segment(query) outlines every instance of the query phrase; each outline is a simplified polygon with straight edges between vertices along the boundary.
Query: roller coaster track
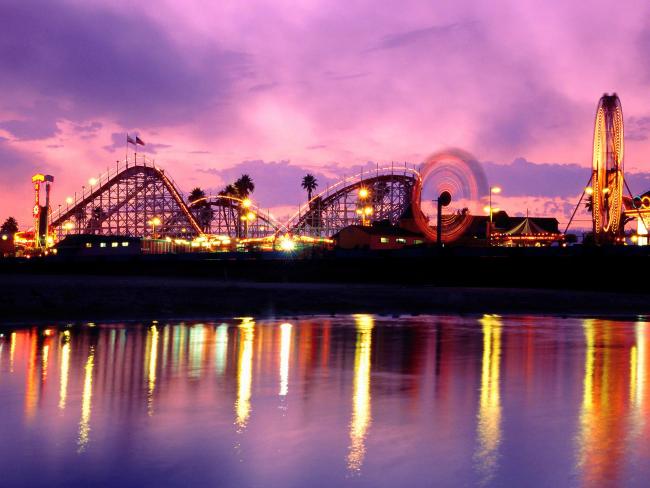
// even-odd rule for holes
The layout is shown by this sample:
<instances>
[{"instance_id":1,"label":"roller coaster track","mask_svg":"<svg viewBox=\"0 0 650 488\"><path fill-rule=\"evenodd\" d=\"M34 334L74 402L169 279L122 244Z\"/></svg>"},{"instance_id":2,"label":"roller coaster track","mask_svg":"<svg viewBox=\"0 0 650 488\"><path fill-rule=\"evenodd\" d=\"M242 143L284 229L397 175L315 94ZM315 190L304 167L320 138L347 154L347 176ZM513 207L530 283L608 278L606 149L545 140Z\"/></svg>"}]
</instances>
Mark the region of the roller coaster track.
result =
<instances>
[{"instance_id":1,"label":"roller coaster track","mask_svg":"<svg viewBox=\"0 0 650 488\"><path fill-rule=\"evenodd\" d=\"M289 219L285 226L291 233L316 237L330 237L348 225L369 223L367 221L388 221L395 226L409 207L414 186L419 178L417 171L407 168L386 167L367 173L361 173L340 181L314 197ZM367 195L362 197L362 188Z\"/></svg>"},{"instance_id":2,"label":"roller coaster track","mask_svg":"<svg viewBox=\"0 0 650 488\"><path fill-rule=\"evenodd\" d=\"M178 237L191 238L207 235L216 235L234 238L260 238L288 233L316 237L330 237L344 227L352 224L383 220L396 224L409 207L414 186L419 176L416 170L405 168L385 168L347 178L329 187L307 203L284 225L253 202L228 195L209 196L188 204L171 177L150 161L143 159L137 163L129 162L119 164L92 182L90 190L84 189L78 197L50 213L50 229L58 239L70 234L128 235L142 237ZM367 196L362 198L359 193L362 188L367 191Z\"/></svg>"}]
</instances>

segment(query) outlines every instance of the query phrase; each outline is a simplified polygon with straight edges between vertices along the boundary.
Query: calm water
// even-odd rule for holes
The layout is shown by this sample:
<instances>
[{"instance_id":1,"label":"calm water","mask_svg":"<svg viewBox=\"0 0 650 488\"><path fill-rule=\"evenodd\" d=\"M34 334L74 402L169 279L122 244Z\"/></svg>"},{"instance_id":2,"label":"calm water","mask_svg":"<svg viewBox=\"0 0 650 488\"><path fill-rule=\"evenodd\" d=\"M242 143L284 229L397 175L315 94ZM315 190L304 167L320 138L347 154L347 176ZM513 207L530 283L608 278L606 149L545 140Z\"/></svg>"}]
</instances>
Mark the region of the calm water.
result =
<instances>
[{"instance_id":1,"label":"calm water","mask_svg":"<svg viewBox=\"0 0 650 488\"><path fill-rule=\"evenodd\" d=\"M397 318L357 315L256 321L253 317L201 323L59 324L41 328L5 329L0 342L0 486L197 486L234 487L379 486L647 486L650 482L650 329L647 323L536 317L469 317L425 316Z\"/></svg>"}]
</instances>

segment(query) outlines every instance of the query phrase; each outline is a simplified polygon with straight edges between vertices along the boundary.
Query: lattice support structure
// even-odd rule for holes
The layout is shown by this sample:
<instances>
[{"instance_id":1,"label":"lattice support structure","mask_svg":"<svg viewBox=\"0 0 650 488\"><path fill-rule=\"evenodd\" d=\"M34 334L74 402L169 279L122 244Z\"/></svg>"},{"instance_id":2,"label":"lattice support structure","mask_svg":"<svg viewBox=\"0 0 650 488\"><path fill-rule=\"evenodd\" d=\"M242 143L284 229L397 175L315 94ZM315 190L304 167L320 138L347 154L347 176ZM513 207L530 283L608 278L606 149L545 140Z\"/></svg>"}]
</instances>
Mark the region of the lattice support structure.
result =
<instances>
[{"instance_id":1,"label":"lattice support structure","mask_svg":"<svg viewBox=\"0 0 650 488\"><path fill-rule=\"evenodd\" d=\"M388 221L395 226L408 209L417 175L416 171L407 169L399 170L386 168L364 175L359 175L342 181L313 198L285 225L292 233L314 237L330 237L345 227L351 225L367 225L379 221Z\"/></svg>"},{"instance_id":2,"label":"lattice support structure","mask_svg":"<svg viewBox=\"0 0 650 488\"><path fill-rule=\"evenodd\" d=\"M194 237L201 234L202 230L184 203L182 194L177 190L172 180L166 176L163 170L145 162L144 164L134 164L117 167L114 172L102 175L93 186L73 203L59 209L51 218L51 229L58 239L70 234L126 235L150 238L166 236L173 237Z\"/></svg>"}]
</instances>

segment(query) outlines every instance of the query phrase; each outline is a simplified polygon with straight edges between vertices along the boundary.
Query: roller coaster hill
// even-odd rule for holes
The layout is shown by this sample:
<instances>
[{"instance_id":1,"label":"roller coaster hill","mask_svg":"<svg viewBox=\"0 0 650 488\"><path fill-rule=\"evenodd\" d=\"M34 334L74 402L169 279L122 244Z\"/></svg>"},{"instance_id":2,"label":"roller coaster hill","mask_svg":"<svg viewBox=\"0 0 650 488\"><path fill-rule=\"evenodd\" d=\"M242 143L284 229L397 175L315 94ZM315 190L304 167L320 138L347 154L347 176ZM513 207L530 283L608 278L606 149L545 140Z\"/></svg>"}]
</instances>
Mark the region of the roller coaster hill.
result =
<instances>
[{"instance_id":1,"label":"roller coaster hill","mask_svg":"<svg viewBox=\"0 0 650 488\"><path fill-rule=\"evenodd\" d=\"M302 251L338 247L393 250L406 247L529 247L565 247L570 240L565 237L576 213L586 197L592 214L593 229L591 240L595 245L647 244L647 226L650 222L650 192L635 196L629 191L623 172L623 115L619 96L605 94L599 101L596 112L591 175L565 231L560 233L556 219L526 217L512 218L494 208L492 198L501 189L489 185L479 163L469 154L460 150L442 151L431 156L417 169L395 164L343 179L312 198L285 222L281 222L250 198L224 193L188 200L166 171L143 156L117 164L53 210L50 204L50 193L54 178L49 175L35 175L32 180L35 193L34 230L15 234L14 241L28 256L74 252L89 256L174 253L264 251L298 254ZM635 221L637 231L625 234L625 224Z\"/></svg>"},{"instance_id":2,"label":"roller coaster hill","mask_svg":"<svg viewBox=\"0 0 650 488\"><path fill-rule=\"evenodd\" d=\"M88 185L52 212L49 200L54 177L47 175L35 175L33 180L35 194L34 229L16 234L15 241L27 255L78 254L88 256L212 252L271 251L296 255L316 249L328 249L334 246L392 250L413 246L489 243L485 235L490 234L495 245L516 241L520 235L494 232L503 218L503 212L493 214L486 179L478 163L467 153L455 150L435 154L417 170L396 164L345 178L312 198L285 222L281 222L251 199L221 193L192 200L185 197L169 174L147 159L126 160L97 178L91 178ZM531 232L526 237L545 244L562 241L554 219L541 219L543 228L531 220L514 218L514 224ZM433 197L448 193L450 202L428 201L433 190ZM489 217L475 216L489 202ZM44 191L45 205L39 203ZM434 183L432 189L426 185L430 180Z\"/></svg>"}]
</instances>

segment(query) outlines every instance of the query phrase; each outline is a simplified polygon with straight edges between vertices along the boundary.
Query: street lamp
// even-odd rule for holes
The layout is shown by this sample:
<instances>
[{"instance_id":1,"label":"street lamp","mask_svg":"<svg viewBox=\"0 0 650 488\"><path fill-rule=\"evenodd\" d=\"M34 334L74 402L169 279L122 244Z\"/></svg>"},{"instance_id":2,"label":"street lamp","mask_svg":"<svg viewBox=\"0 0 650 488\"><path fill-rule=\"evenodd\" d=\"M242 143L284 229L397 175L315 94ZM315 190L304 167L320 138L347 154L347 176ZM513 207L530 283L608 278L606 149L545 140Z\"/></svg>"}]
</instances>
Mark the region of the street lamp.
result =
<instances>
[{"instance_id":1,"label":"street lamp","mask_svg":"<svg viewBox=\"0 0 650 488\"><path fill-rule=\"evenodd\" d=\"M500 187L496 186L490 186L489 191L489 234L488 232L489 243L490 247L492 245L491 234L492 236L493 217L492 196L493 193L498 195L502 191Z\"/></svg>"},{"instance_id":2,"label":"street lamp","mask_svg":"<svg viewBox=\"0 0 650 488\"><path fill-rule=\"evenodd\" d=\"M149 222L149 223L152 227L152 231L153 239L157 238L156 237L156 235L155 228L161 224L161 219L158 217L153 217Z\"/></svg>"}]
</instances>

